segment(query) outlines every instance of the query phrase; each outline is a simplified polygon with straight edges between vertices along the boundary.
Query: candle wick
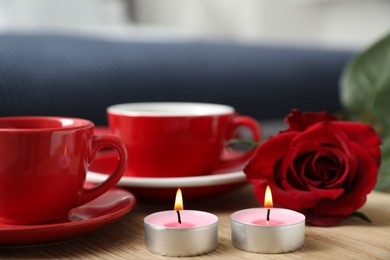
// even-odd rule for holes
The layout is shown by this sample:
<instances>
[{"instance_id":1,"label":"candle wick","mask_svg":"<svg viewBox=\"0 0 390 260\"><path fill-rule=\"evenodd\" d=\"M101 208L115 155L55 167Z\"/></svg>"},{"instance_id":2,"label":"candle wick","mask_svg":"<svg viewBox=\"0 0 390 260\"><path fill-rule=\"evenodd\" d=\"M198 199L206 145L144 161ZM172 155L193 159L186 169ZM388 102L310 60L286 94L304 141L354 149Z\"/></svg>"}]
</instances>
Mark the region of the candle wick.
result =
<instances>
[{"instance_id":1,"label":"candle wick","mask_svg":"<svg viewBox=\"0 0 390 260\"><path fill-rule=\"evenodd\" d=\"M270 219L270 209L267 209L267 218L266 216L267 223Z\"/></svg>"},{"instance_id":2,"label":"candle wick","mask_svg":"<svg viewBox=\"0 0 390 260\"><path fill-rule=\"evenodd\" d=\"M177 212L178 222L179 224L183 223L181 221L181 218L179 210L175 211Z\"/></svg>"}]
</instances>

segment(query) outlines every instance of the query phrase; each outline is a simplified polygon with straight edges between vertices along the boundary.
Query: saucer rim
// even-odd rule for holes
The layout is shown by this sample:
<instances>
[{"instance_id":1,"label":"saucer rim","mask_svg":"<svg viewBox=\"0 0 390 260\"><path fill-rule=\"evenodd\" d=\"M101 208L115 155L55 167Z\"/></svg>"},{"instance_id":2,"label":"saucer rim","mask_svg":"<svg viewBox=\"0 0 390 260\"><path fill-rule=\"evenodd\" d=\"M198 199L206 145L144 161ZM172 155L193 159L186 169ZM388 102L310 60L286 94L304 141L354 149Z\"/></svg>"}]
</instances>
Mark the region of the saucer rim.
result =
<instances>
[{"instance_id":1,"label":"saucer rim","mask_svg":"<svg viewBox=\"0 0 390 260\"><path fill-rule=\"evenodd\" d=\"M219 173L208 175L185 177L153 178L155 177L144 178L146 177L137 177L123 176L117 184L118 186L125 187L153 188L175 188L179 186L184 188L187 187L200 187L215 186L239 183L246 181L246 176L242 170L238 171L234 171L225 173ZM108 178L108 174L92 171L88 171L86 177L88 182L101 182Z\"/></svg>"},{"instance_id":2,"label":"saucer rim","mask_svg":"<svg viewBox=\"0 0 390 260\"><path fill-rule=\"evenodd\" d=\"M130 199L129 203L126 206L119 208L112 212L95 217L73 221L67 217L64 222L56 223L47 222L47 223L27 225L20 225L8 224L0 222L0 232L13 231L18 232L16 231L43 230L57 228L67 228L81 225L85 225L91 223L101 223L101 221L110 221L108 220L119 218L133 209L136 203L136 198L134 194L124 189L118 187L114 187L109 190L105 193L100 196L104 196L108 192L116 190L120 190L122 192L127 194ZM76 207L72 208L69 212L74 209L81 207L91 202L91 201ZM83 232L79 234L83 234ZM1 244L5 243L0 243Z\"/></svg>"}]
</instances>

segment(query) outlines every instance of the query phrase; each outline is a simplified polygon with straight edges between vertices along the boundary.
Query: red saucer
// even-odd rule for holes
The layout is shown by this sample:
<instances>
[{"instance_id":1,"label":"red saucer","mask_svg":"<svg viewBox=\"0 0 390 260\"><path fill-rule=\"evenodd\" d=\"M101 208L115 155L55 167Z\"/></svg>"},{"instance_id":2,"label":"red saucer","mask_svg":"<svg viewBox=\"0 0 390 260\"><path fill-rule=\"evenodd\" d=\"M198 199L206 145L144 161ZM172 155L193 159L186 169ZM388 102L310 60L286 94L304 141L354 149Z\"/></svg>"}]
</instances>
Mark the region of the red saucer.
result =
<instances>
[{"instance_id":1,"label":"red saucer","mask_svg":"<svg viewBox=\"0 0 390 260\"><path fill-rule=\"evenodd\" d=\"M135 204L136 200L133 194L125 190L117 188L114 188L92 201L76 208L72 209L69 214L68 219L56 222L36 225L10 225L0 223L0 246L31 245L60 241L75 237L99 228L110 223L119 218L131 210Z\"/></svg>"}]
</instances>

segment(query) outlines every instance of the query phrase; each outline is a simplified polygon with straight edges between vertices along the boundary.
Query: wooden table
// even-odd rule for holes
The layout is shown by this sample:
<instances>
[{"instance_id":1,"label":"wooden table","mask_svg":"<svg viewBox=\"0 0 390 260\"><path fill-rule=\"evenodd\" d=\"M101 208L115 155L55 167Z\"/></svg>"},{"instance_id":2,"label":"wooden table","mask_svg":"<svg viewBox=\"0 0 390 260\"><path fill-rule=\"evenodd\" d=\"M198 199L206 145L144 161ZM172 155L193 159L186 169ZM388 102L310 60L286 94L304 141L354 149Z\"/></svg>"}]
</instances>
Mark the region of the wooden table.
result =
<instances>
[{"instance_id":1,"label":"wooden table","mask_svg":"<svg viewBox=\"0 0 390 260\"><path fill-rule=\"evenodd\" d=\"M273 255L255 254L242 251L232 246L230 238L230 214L237 210L259 206L254 198L251 186L247 186L235 191L230 192L217 198L185 203L186 208L208 211L216 214L219 218L219 245L215 251L203 256L191 257L191 259L224 259L228 258L251 259L258 257L268 259L390 259L390 194L375 192L369 195L367 204L360 211L366 214L373 221L372 225L355 218L351 218L344 222L341 226L328 228L312 227L306 227L305 246L300 250L292 253ZM168 257L158 256L149 252L145 246L143 236L143 218L153 212L170 209L172 205L165 204L154 205L138 203L132 211L117 221L101 229L68 241L48 245L21 247L0 248L0 259L21 258L66 258L89 259L167 259Z\"/></svg>"},{"instance_id":2,"label":"wooden table","mask_svg":"<svg viewBox=\"0 0 390 260\"><path fill-rule=\"evenodd\" d=\"M203 256L191 257L191 259L252 259L256 258L273 259L390 259L390 193L384 193L374 192L369 195L367 204L360 211L366 214L374 223L369 224L355 218L348 219L340 226L328 228L314 227L306 227L305 246L300 250L292 253L267 255L254 254L239 250L232 246L230 236L230 215L235 211L246 208L258 206L257 202L252 194L252 189L249 185L238 190L222 195L217 198L185 203L186 208L208 211L216 214L219 218L219 245L215 251ZM152 205L138 203L132 211L117 221L101 229L69 241L47 245L24 247L0 248L0 259L21 258L44 258L107 259L168 259L168 257L158 256L149 252L145 246L143 238L143 218L147 215L154 212L168 209L172 207L171 203Z\"/></svg>"}]
</instances>

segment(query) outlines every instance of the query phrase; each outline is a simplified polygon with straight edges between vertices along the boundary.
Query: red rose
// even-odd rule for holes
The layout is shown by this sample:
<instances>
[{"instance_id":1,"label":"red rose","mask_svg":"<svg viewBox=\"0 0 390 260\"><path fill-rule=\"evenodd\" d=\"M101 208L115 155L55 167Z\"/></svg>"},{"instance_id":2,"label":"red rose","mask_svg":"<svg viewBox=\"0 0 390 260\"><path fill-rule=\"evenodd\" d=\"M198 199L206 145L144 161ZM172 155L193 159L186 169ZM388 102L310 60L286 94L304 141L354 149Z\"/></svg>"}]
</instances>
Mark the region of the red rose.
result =
<instances>
[{"instance_id":1,"label":"red rose","mask_svg":"<svg viewBox=\"0 0 390 260\"><path fill-rule=\"evenodd\" d=\"M332 115L325 113L305 113L294 109L285 119L290 128L270 138L256 149L254 157L249 163L244 170L248 178L254 186L255 195L261 204L264 199L264 194L267 184L271 187L275 207L288 208L299 211L306 215L307 223L312 225L327 226L337 225L344 219L363 206L366 200L366 195L375 187L381 155L380 147L381 143L379 136L369 125L353 122L345 122L339 121Z\"/></svg>"}]
</instances>

